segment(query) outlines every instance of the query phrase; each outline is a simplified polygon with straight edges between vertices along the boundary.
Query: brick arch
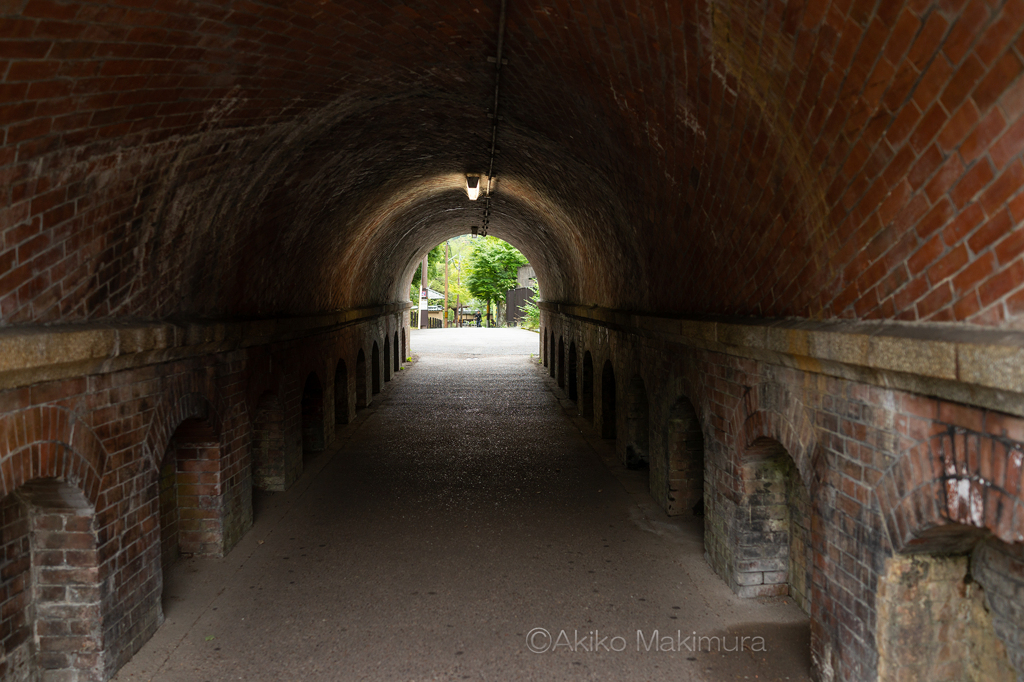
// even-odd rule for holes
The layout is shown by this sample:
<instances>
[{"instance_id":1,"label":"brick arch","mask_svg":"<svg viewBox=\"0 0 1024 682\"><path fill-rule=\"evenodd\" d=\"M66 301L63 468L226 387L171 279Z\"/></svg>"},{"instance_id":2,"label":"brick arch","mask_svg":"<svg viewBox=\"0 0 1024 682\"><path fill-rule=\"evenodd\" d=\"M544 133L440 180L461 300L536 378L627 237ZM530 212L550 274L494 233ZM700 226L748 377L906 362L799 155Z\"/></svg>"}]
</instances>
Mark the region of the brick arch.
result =
<instances>
[{"instance_id":1,"label":"brick arch","mask_svg":"<svg viewBox=\"0 0 1024 682\"><path fill-rule=\"evenodd\" d=\"M269 354L263 357L254 358L247 364L248 376L246 387L245 407L248 414L249 423L253 423L261 399L267 392L282 393L282 378L280 370L280 363L271 361Z\"/></svg>"},{"instance_id":2,"label":"brick arch","mask_svg":"<svg viewBox=\"0 0 1024 682\"><path fill-rule=\"evenodd\" d=\"M664 507L670 515L690 512L695 505L704 500L705 459L705 432L701 414L687 394L676 394L669 406L663 427L665 432L664 461L666 482Z\"/></svg>"},{"instance_id":3,"label":"brick arch","mask_svg":"<svg viewBox=\"0 0 1024 682\"><path fill-rule=\"evenodd\" d=\"M328 384L326 380L327 376L333 377L333 374L325 374L324 367L318 362L302 366L295 374L300 390L311 374L315 376L322 389L325 389Z\"/></svg>"},{"instance_id":4,"label":"brick arch","mask_svg":"<svg viewBox=\"0 0 1024 682\"><path fill-rule=\"evenodd\" d=\"M751 447L759 438L767 438L776 441L784 447L794 462L807 489L811 490L813 471L812 462L816 447L815 432L802 402L783 386L773 382L764 382L748 390L740 408L744 417L740 441L745 449Z\"/></svg>"},{"instance_id":5,"label":"brick arch","mask_svg":"<svg viewBox=\"0 0 1024 682\"><path fill-rule=\"evenodd\" d=\"M0 496L5 496L32 480L40 478L60 478L80 488L94 508L97 504L101 483L108 456L103 444L93 431L72 412L63 408L48 406L36 406L22 411L4 414L0 419L0 434L7 434L0 441Z\"/></svg>"},{"instance_id":6,"label":"brick arch","mask_svg":"<svg viewBox=\"0 0 1024 682\"><path fill-rule=\"evenodd\" d=\"M182 422L190 418L201 418L207 420L215 433L221 434L221 419L211 400L203 393L192 391L181 396L169 408L167 402L162 402L155 408L148 432L143 443L143 455L151 464L154 471L158 472L165 449L173 433Z\"/></svg>"},{"instance_id":7,"label":"brick arch","mask_svg":"<svg viewBox=\"0 0 1024 682\"><path fill-rule=\"evenodd\" d=\"M1002 437L950 425L947 430L904 450L879 481L875 493L894 552L951 552L966 551L982 536L990 534L1009 544L1024 543L1024 443Z\"/></svg>"}]
</instances>

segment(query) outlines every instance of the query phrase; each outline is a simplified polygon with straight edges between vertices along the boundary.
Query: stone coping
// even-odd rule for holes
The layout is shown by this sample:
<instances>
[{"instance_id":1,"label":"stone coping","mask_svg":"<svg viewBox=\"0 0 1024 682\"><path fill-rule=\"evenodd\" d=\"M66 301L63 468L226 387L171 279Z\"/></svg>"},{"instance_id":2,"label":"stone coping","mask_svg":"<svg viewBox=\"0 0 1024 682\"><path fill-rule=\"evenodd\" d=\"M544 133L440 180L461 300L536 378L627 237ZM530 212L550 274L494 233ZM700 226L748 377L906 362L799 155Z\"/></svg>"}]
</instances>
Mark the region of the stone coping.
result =
<instances>
[{"instance_id":1,"label":"stone coping","mask_svg":"<svg viewBox=\"0 0 1024 682\"><path fill-rule=\"evenodd\" d=\"M828 321L718 317L663 317L554 302L540 302L540 307L548 312L661 341L757 359L809 371L911 391L1024 416L1024 332L928 323Z\"/></svg>"},{"instance_id":2,"label":"stone coping","mask_svg":"<svg viewBox=\"0 0 1024 682\"><path fill-rule=\"evenodd\" d=\"M408 309L410 303L394 303L384 305L338 311L314 316L227 321L155 322L119 322L66 325L13 327L0 329L0 389L14 388L40 382L113 371L211 353L220 353L327 333L339 328Z\"/></svg>"}]
</instances>

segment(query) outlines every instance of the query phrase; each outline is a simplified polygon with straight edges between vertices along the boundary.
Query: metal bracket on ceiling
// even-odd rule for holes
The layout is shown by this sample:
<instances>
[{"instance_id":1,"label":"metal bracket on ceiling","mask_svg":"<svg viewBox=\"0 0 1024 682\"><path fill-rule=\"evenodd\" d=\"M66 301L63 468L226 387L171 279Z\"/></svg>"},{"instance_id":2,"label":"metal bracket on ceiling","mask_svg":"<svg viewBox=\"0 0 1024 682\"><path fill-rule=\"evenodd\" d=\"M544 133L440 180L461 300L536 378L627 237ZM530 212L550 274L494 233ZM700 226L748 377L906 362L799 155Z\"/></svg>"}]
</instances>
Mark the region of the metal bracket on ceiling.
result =
<instances>
[{"instance_id":1,"label":"metal bracket on ceiling","mask_svg":"<svg viewBox=\"0 0 1024 682\"><path fill-rule=\"evenodd\" d=\"M486 176L487 180L486 187L482 188L484 192L485 207L482 219L482 229L473 226L473 234L486 236L488 228L490 213L490 202L492 198L492 185L495 178L494 167L495 157L499 152L496 145L498 123L504 120L503 116L497 114L499 108L501 79L501 67L508 64L508 60L502 57L507 11L507 0L500 0L500 6L497 41L497 55L487 57L488 63L496 64L493 106L487 110L487 117L494 121L491 132L491 138L488 167Z\"/></svg>"}]
</instances>

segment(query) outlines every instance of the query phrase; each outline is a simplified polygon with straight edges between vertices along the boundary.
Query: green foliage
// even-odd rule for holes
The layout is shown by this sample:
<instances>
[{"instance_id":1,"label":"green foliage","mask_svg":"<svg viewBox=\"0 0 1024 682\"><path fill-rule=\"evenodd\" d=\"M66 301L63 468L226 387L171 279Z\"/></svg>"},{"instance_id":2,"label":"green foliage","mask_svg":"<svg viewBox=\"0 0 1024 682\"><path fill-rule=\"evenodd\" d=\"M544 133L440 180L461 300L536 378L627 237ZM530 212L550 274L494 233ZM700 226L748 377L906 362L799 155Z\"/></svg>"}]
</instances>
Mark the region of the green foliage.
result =
<instances>
[{"instance_id":1,"label":"green foliage","mask_svg":"<svg viewBox=\"0 0 1024 682\"><path fill-rule=\"evenodd\" d=\"M479 301L496 305L503 300L507 291L516 288L518 268L529 263L526 258L515 247L497 238L488 236L475 241L473 250L469 257L469 273L463 280L467 290Z\"/></svg>"},{"instance_id":2,"label":"green foliage","mask_svg":"<svg viewBox=\"0 0 1024 682\"><path fill-rule=\"evenodd\" d=\"M523 316L522 327L529 330L535 330L539 329L540 323L540 310L538 304L540 294L538 286L534 283L530 288L531 292L531 296L523 306L524 318Z\"/></svg>"},{"instance_id":3,"label":"green foliage","mask_svg":"<svg viewBox=\"0 0 1024 682\"><path fill-rule=\"evenodd\" d=\"M427 280L428 284L431 288L437 288L438 280L443 289L444 267L445 254L444 251L444 242L434 247L428 254L428 276ZM413 277L410 290L410 300L418 301L421 283L422 265L419 265Z\"/></svg>"},{"instance_id":4,"label":"green foliage","mask_svg":"<svg viewBox=\"0 0 1024 682\"><path fill-rule=\"evenodd\" d=\"M466 310L484 310L489 304L496 307L499 302L503 304L506 291L517 287L518 267L528 264L527 259L511 245L495 237L477 238L466 234L448 239L449 255L448 302L449 306L448 317L454 321L454 309L457 299ZM444 291L445 241L428 252L428 286L436 291ZM418 306L421 268L417 267L410 287L410 300ZM537 315L539 327L539 310Z\"/></svg>"}]
</instances>

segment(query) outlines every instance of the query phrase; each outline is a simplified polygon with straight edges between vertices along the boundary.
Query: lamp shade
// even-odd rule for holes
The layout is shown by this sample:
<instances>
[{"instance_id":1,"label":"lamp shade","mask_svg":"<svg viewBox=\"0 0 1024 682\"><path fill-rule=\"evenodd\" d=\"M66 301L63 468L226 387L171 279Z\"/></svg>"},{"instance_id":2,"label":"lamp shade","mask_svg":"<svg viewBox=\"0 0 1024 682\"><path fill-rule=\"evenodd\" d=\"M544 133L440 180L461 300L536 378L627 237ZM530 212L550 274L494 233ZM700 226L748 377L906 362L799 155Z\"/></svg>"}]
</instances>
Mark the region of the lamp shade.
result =
<instances>
[{"instance_id":1,"label":"lamp shade","mask_svg":"<svg viewBox=\"0 0 1024 682\"><path fill-rule=\"evenodd\" d=\"M469 199L475 201L479 197L480 187L480 180L479 176L475 176L467 175L466 181L467 185L467 192Z\"/></svg>"}]
</instances>

